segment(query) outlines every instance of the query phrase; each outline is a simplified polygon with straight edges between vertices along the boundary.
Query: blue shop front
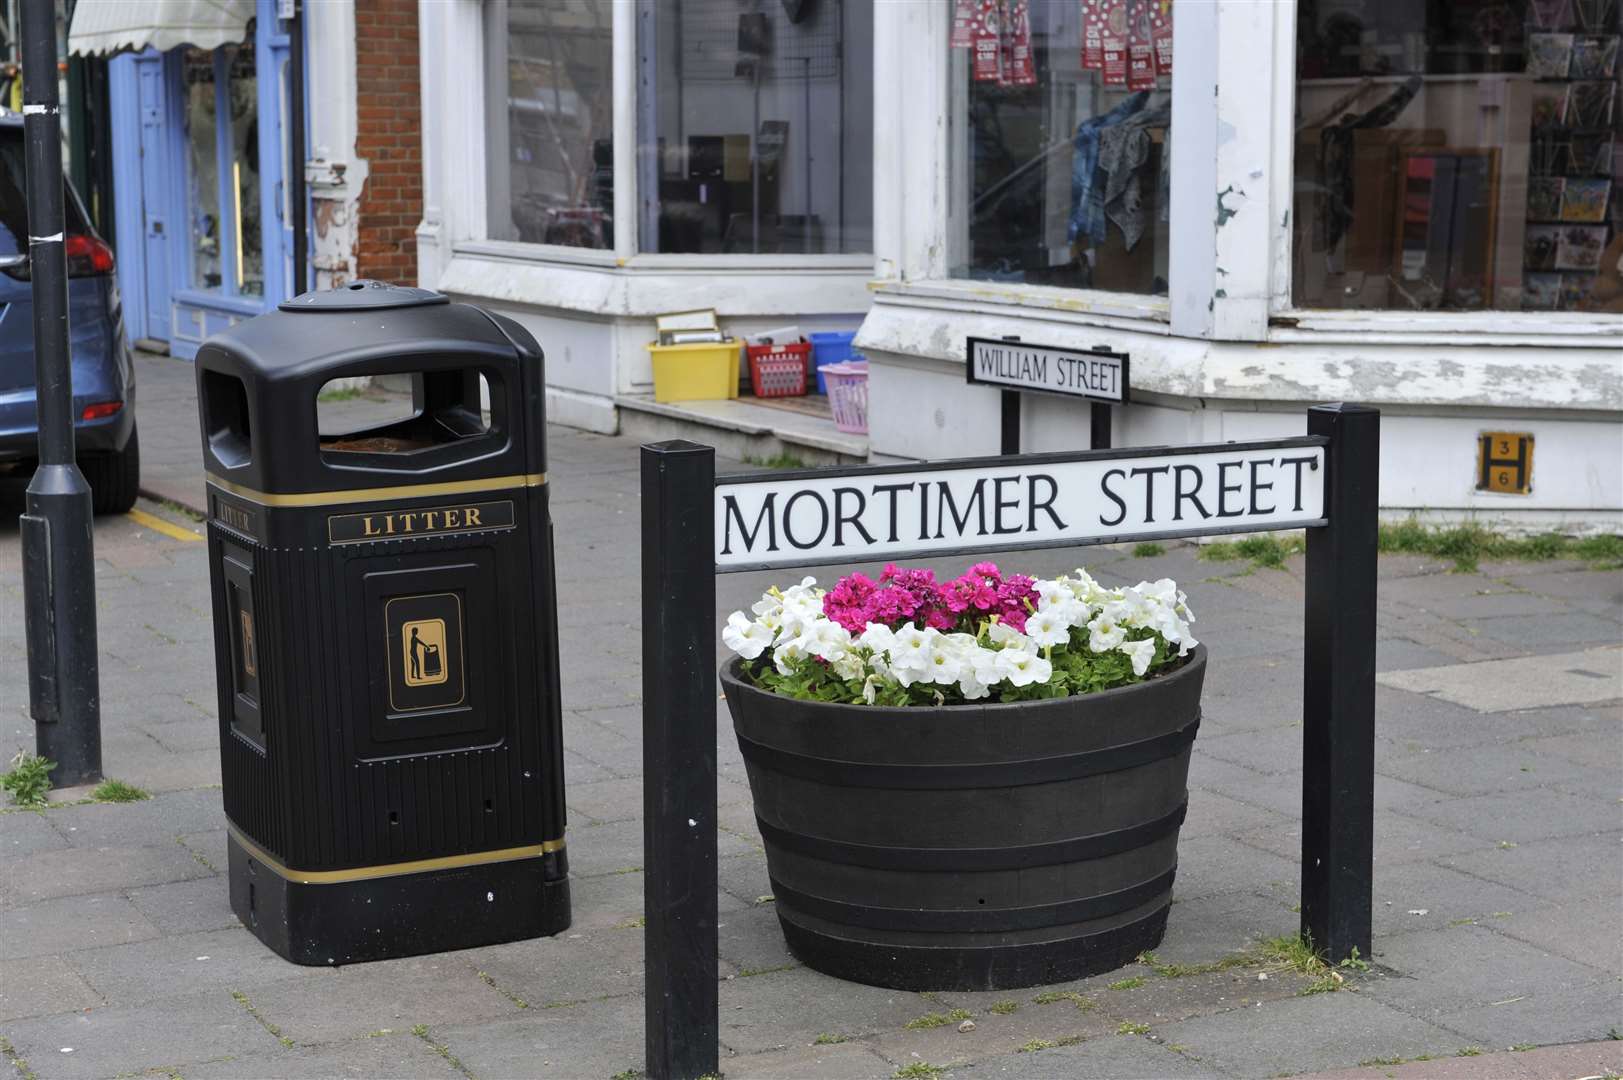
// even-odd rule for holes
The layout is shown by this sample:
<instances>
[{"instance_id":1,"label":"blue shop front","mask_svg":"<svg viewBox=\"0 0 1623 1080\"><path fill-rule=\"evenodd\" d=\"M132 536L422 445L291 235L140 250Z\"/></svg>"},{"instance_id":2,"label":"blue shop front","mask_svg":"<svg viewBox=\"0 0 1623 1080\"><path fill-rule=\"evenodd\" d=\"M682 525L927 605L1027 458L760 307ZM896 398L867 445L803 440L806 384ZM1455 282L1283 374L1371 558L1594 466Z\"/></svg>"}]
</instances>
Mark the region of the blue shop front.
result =
<instances>
[{"instance_id":1,"label":"blue shop front","mask_svg":"<svg viewBox=\"0 0 1623 1080\"><path fill-rule=\"evenodd\" d=\"M288 146L285 136L290 107L287 23L277 18L277 0L224 0L240 22L203 31L178 29L129 42L111 59L109 80L118 274L130 341L189 360L208 336L272 308L292 292ZM75 14L74 45L118 40L83 24Z\"/></svg>"}]
</instances>

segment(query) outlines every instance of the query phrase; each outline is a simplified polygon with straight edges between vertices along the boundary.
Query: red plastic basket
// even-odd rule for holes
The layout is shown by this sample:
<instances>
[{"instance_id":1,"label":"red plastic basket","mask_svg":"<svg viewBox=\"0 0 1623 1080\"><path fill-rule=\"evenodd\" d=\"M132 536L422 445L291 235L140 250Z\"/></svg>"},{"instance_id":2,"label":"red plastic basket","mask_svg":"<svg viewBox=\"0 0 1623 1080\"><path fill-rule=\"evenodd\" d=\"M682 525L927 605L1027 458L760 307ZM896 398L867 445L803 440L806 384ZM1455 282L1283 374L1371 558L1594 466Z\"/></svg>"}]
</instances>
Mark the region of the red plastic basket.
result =
<instances>
[{"instance_id":1,"label":"red plastic basket","mask_svg":"<svg viewBox=\"0 0 1623 1080\"><path fill-rule=\"evenodd\" d=\"M812 345L803 342L780 345L746 346L753 392L756 397L800 396L807 393L806 373Z\"/></svg>"}]
</instances>

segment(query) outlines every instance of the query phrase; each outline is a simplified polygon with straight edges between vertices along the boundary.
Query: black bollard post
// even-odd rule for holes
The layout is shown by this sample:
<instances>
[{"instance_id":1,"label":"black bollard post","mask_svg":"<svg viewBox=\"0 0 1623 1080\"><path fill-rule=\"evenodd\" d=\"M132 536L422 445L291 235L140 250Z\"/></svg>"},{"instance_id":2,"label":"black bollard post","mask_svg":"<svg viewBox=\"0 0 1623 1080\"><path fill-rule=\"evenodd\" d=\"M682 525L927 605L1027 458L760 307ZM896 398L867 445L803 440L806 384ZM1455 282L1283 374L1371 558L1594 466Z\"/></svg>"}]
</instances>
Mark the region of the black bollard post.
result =
<instances>
[{"instance_id":1,"label":"black bollard post","mask_svg":"<svg viewBox=\"0 0 1623 1080\"><path fill-rule=\"evenodd\" d=\"M1327 526L1307 530L1304 673L1304 775L1301 904L1301 930L1333 963L1348 958L1355 948L1366 958L1371 951L1376 613L1378 539L1379 411L1362 405L1318 405L1309 410L1309 434L1328 437L1324 486Z\"/></svg>"},{"instance_id":2,"label":"black bollard post","mask_svg":"<svg viewBox=\"0 0 1623 1080\"><path fill-rule=\"evenodd\" d=\"M643 700L646 1004L646 1073L650 1080L691 1080L718 1073L717 892L717 706L713 448L679 440L641 447L642 528Z\"/></svg>"},{"instance_id":3,"label":"black bollard post","mask_svg":"<svg viewBox=\"0 0 1623 1080\"><path fill-rule=\"evenodd\" d=\"M25 157L35 356L39 464L27 488L25 512L20 518L31 715L36 723L36 753L58 763L51 779L56 786L73 786L101 779L101 746L91 491L76 463L64 243L64 202L54 0L21 0Z\"/></svg>"}]
</instances>

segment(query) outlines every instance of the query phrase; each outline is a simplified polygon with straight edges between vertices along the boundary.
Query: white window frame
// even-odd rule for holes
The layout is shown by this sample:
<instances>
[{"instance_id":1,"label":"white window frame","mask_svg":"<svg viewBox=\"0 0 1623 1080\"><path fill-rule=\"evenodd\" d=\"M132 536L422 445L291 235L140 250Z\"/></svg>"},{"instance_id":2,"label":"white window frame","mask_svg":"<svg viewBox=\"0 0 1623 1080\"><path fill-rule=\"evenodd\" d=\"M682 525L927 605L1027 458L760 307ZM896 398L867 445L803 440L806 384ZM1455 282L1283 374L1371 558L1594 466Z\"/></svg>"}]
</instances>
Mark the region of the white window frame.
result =
<instances>
[{"instance_id":1,"label":"white window frame","mask_svg":"<svg viewBox=\"0 0 1623 1080\"><path fill-rule=\"evenodd\" d=\"M1274 140L1272 172L1285 181L1274 186L1270 221L1275 226L1269 242L1274 254L1266 339L1274 343L1357 343L1391 345L1433 344L1454 347L1470 345L1604 347L1614 342L1623 345L1623 317L1618 314L1497 310L1418 312L1372 309L1321 309L1296 306L1292 294L1292 230L1285 215L1293 209L1294 173L1294 125L1296 84L1296 3L1280 3L1274 7L1272 98L1276 131L1282 135Z\"/></svg>"},{"instance_id":2,"label":"white window frame","mask_svg":"<svg viewBox=\"0 0 1623 1080\"><path fill-rule=\"evenodd\" d=\"M670 309L672 287L690 287L694 274L705 274L737 282L717 292L722 314L793 314L797 297L808 313L860 313L868 306L866 286L873 274L873 254L657 254L638 251L637 6L635 0L600 0L612 5L612 99L614 167L614 242L611 250L489 239L486 189L484 0L419 0L420 36L444 62L435 63L426 52L423 66L424 224L419 230L420 276L425 283L475 291L482 296L611 315L649 315Z\"/></svg>"},{"instance_id":3,"label":"white window frame","mask_svg":"<svg viewBox=\"0 0 1623 1080\"><path fill-rule=\"evenodd\" d=\"M1294 119L1296 84L1296 4L1266 0L1184 0L1174 21L1174 56L1169 279L1168 297L954 279L948 273L960 177L954 170L949 70L950 3L882 3L876 6L875 303L973 315L1008 315L1013 308L1038 312L1043 320L1197 340L1241 342L1463 346L1475 344L1604 347L1623 340L1623 318L1608 314L1495 311L1417 313L1297 308L1291 298ZM1218 223L1217 195L1222 192L1223 222ZM919 123L920 116L936 116L936 124Z\"/></svg>"},{"instance_id":4,"label":"white window frame","mask_svg":"<svg viewBox=\"0 0 1623 1080\"><path fill-rule=\"evenodd\" d=\"M1215 137L1217 111L1236 102L1252 104L1271 89L1272 71L1249 49L1212 50L1216 25L1243 19L1260 26L1271 22L1273 5L1247 0L1219 0L1182 5L1174 22L1173 122L1168 296L966 280L949 276L950 255L961 209L963 177L952 152L954 113L949 95L951 4L879 4L876 11L876 103L875 226L878 279L873 286L878 303L995 315L1012 307L1040 310L1045 319L1159 335L1260 338L1266 333L1268 262L1265 219L1256 212L1236 214L1223 229L1215 227L1211 193L1223 189L1225 179L1254 161L1266 163L1267 126L1219 147ZM1271 193L1265 173L1243 183L1247 208L1270 205ZM1220 84L1220 70L1244 74L1243 83ZM921 125L918 117L934 115L938 123ZM1217 266L1224 266L1223 283L1217 284Z\"/></svg>"}]
</instances>

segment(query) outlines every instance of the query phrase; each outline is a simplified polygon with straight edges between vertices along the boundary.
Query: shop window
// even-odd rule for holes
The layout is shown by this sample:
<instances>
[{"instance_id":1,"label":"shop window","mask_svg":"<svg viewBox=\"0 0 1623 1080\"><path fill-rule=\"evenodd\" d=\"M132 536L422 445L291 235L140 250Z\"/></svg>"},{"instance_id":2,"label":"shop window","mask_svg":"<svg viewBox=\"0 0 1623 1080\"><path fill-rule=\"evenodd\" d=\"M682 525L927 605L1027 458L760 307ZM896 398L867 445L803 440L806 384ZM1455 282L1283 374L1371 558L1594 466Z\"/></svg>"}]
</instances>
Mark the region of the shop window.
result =
<instances>
[{"instance_id":1,"label":"shop window","mask_svg":"<svg viewBox=\"0 0 1623 1080\"><path fill-rule=\"evenodd\" d=\"M1169 0L954 0L950 72L955 212L950 263L954 277L1155 295L1167 294L1173 3Z\"/></svg>"},{"instance_id":2,"label":"shop window","mask_svg":"<svg viewBox=\"0 0 1623 1080\"><path fill-rule=\"evenodd\" d=\"M645 193L638 230L640 249L650 253L827 254L872 251L873 0L685 0L681 3L638 0L639 189Z\"/></svg>"},{"instance_id":3,"label":"shop window","mask_svg":"<svg viewBox=\"0 0 1623 1080\"><path fill-rule=\"evenodd\" d=\"M259 191L259 150L256 63L253 44L225 46L212 52L188 47L181 54L189 211L191 218L191 287L253 297L264 295L263 240Z\"/></svg>"},{"instance_id":4,"label":"shop window","mask_svg":"<svg viewBox=\"0 0 1623 1080\"><path fill-rule=\"evenodd\" d=\"M230 138L229 157L231 172L228 190L232 193L232 224L237 241L232 272L237 294L262 296L264 292L264 267L261 219L256 60L254 47L249 44L225 49L228 75L227 98L230 110Z\"/></svg>"},{"instance_id":5,"label":"shop window","mask_svg":"<svg viewBox=\"0 0 1623 1080\"><path fill-rule=\"evenodd\" d=\"M1293 262L1293 302L1300 307L1414 311L1513 310L1623 312L1623 116L1618 79L1620 29L1618 0L1463 0L1447 4L1398 3L1393 0L1303 0L1298 15Z\"/></svg>"},{"instance_id":6,"label":"shop window","mask_svg":"<svg viewBox=\"0 0 1623 1080\"><path fill-rule=\"evenodd\" d=\"M613 244L612 92L612 16L619 5L596 0L547 0L546 4L514 0L491 0L485 5L488 236L492 239L609 249Z\"/></svg>"},{"instance_id":7,"label":"shop window","mask_svg":"<svg viewBox=\"0 0 1623 1080\"><path fill-rule=\"evenodd\" d=\"M222 284L222 244L220 214L217 123L217 98L214 60L211 52L191 48L184 51L182 62L189 190L188 206L191 218L191 284L199 289L219 289Z\"/></svg>"}]
</instances>

